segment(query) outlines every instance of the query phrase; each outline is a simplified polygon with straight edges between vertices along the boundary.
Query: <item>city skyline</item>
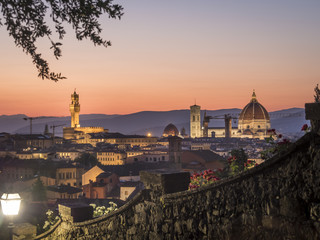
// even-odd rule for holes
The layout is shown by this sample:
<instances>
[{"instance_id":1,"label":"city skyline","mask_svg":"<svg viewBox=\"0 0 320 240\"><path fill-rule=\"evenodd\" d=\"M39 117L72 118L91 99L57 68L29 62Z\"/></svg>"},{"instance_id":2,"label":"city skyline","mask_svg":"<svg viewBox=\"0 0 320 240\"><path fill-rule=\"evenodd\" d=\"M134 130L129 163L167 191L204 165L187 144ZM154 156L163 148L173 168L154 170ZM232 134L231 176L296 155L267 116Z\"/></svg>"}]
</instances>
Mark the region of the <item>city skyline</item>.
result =
<instances>
[{"instance_id":1,"label":"city skyline","mask_svg":"<svg viewBox=\"0 0 320 240\"><path fill-rule=\"evenodd\" d=\"M80 96L81 114L99 113L104 114L127 114L142 111L163 111L189 108L196 101L201 108L210 110L232 108L243 108L250 100L253 89L255 89L258 101L262 103L269 112L294 107L304 107L304 103L313 101L313 89L320 81L320 33L318 29L320 21L320 2L313 0L306 2L285 0L280 3L276 1L261 2L249 1L203 1L197 5L190 1L170 1L153 2L140 0L132 2L116 1L123 5L125 13L121 20L101 19L103 29L102 36L107 40L111 40L112 46L108 48L96 47L89 41L77 42L71 28L67 26L67 35L62 47L62 58L56 61L49 50L47 42L39 42L41 51L48 60L53 71L60 72L68 78L57 83L37 78L37 72L30 57L24 54L21 49L16 48L4 27L0 27L0 35L2 39L1 51L3 56L0 61L2 86L0 92L0 115L23 114L30 116L69 116L69 108L70 96L76 88Z\"/></svg>"}]
</instances>

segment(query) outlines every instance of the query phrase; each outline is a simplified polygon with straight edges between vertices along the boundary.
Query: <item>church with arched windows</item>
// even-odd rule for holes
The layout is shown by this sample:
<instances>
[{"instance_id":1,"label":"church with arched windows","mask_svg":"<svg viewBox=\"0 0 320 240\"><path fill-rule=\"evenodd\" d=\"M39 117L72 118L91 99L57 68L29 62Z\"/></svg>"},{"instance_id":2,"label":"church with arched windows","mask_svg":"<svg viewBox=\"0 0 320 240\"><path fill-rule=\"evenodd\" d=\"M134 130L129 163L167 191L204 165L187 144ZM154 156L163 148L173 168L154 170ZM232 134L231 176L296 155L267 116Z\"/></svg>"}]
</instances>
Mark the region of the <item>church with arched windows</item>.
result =
<instances>
[{"instance_id":1,"label":"church with arched windows","mask_svg":"<svg viewBox=\"0 0 320 240\"><path fill-rule=\"evenodd\" d=\"M225 137L248 138L256 138L263 139L269 136L268 131L271 127L270 121L270 117L268 112L262 104L258 102L255 92L254 90L250 101L242 110L238 118L238 126L233 128L231 122L235 117L225 115L225 127L208 127L209 119L215 118L206 115L206 112L204 115L203 123L201 126L201 113L200 106L194 105L190 107L190 138L205 137Z\"/></svg>"}]
</instances>

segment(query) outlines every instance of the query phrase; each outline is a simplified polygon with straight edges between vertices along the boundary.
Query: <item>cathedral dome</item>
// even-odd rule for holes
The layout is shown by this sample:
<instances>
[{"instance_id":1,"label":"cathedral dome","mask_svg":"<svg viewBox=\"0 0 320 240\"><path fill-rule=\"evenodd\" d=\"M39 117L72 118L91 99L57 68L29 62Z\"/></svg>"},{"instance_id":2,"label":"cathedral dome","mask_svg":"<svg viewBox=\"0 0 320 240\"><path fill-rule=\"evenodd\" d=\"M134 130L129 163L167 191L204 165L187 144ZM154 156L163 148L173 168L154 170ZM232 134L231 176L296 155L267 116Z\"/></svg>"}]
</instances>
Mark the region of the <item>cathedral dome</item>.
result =
<instances>
[{"instance_id":1,"label":"cathedral dome","mask_svg":"<svg viewBox=\"0 0 320 240\"><path fill-rule=\"evenodd\" d=\"M175 125L174 125L170 123L171 124L168 124L165 128L163 133L163 137L174 136L178 136L179 134L179 132Z\"/></svg>"},{"instance_id":2,"label":"cathedral dome","mask_svg":"<svg viewBox=\"0 0 320 240\"><path fill-rule=\"evenodd\" d=\"M269 114L268 113L266 109L257 101L256 96L254 91L252 95L252 100L245 106L241 112L239 117L239 121L248 120L270 120Z\"/></svg>"}]
</instances>

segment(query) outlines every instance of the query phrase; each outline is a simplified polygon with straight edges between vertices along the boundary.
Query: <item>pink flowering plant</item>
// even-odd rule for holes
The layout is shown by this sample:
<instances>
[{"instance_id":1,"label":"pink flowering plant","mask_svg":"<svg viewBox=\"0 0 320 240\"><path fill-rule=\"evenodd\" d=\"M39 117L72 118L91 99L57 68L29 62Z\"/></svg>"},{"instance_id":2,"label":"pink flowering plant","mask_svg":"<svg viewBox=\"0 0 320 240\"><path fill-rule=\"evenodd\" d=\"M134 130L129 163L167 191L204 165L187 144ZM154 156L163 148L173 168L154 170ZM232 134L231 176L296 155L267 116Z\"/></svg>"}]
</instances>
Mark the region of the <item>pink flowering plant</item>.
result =
<instances>
[{"instance_id":1,"label":"pink flowering plant","mask_svg":"<svg viewBox=\"0 0 320 240\"><path fill-rule=\"evenodd\" d=\"M311 128L307 125L309 124L304 124L301 129L301 131L304 131L305 133L310 132Z\"/></svg>"},{"instance_id":2,"label":"pink flowering plant","mask_svg":"<svg viewBox=\"0 0 320 240\"><path fill-rule=\"evenodd\" d=\"M220 177L218 177L219 173L220 173L223 171L222 169L214 170L209 169L199 173L197 172L195 172L191 175L190 180L189 189L193 189L198 188L201 186L210 184L220 180Z\"/></svg>"},{"instance_id":3,"label":"pink flowering plant","mask_svg":"<svg viewBox=\"0 0 320 240\"><path fill-rule=\"evenodd\" d=\"M190 178L189 190L192 189L198 188L205 185L211 184L224 178L228 176L231 176L236 174L242 171L244 171L257 165L255 161L253 160L249 160L243 149L237 149L231 151L231 155L228 159L228 165L226 168L222 169L213 170L209 169L201 172L200 173L196 172L193 173Z\"/></svg>"},{"instance_id":4,"label":"pink flowering plant","mask_svg":"<svg viewBox=\"0 0 320 240\"><path fill-rule=\"evenodd\" d=\"M249 160L247 155L243 149L235 149L230 152L231 156L228 158L229 174L231 176L235 175L241 172L241 171L245 171L257 165L255 161L253 160Z\"/></svg>"},{"instance_id":5,"label":"pink flowering plant","mask_svg":"<svg viewBox=\"0 0 320 240\"><path fill-rule=\"evenodd\" d=\"M258 165L254 160L252 160L248 159L246 163L244 163L244 170L246 170Z\"/></svg>"},{"instance_id":6,"label":"pink flowering plant","mask_svg":"<svg viewBox=\"0 0 320 240\"><path fill-rule=\"evenodd\" d=\"M270 129L268 130L267 131L269 135L269 136L266 140L270 147L269 148L265 150L260 152L261 158L265 160L266 160L272 157L278 153L283 151L287 149L292 143L289 139L283 137L282 134L277 134L275 129Z\"/></svg>"}]
</instances>

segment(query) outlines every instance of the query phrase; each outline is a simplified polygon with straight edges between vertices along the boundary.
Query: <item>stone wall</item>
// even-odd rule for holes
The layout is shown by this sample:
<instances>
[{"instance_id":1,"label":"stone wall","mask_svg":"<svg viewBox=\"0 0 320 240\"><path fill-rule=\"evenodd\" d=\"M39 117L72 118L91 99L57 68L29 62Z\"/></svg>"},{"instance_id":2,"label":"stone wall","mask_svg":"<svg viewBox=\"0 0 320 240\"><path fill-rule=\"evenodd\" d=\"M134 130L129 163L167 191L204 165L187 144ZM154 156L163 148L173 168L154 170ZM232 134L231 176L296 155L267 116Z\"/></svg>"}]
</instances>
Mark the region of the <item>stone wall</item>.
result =
<instances>
[{"instance_id":1,"label":"stone wall","mask_svg":"<svg viewBox=\"0 0 320 240\"><path fill-rule=\"evenodd\" d=\"M141 178L147 188L118 210L106 216L78 223L63 219L53 231L37 239L150 239L154 240L159 239L320 239L320 137L312 133L308 133L294 144L285 152L248 171L244 172L237 176L220 181L214 184L190 191L182 191L181 185L186 186L189 176L184 173L173 173L149 172L141 174Z\"/></svg>"}]
</instances>

